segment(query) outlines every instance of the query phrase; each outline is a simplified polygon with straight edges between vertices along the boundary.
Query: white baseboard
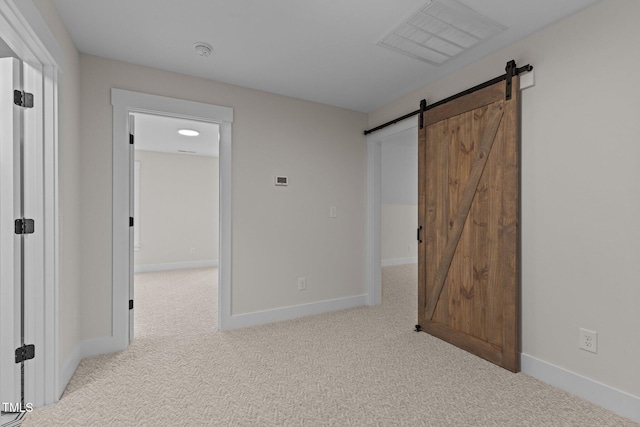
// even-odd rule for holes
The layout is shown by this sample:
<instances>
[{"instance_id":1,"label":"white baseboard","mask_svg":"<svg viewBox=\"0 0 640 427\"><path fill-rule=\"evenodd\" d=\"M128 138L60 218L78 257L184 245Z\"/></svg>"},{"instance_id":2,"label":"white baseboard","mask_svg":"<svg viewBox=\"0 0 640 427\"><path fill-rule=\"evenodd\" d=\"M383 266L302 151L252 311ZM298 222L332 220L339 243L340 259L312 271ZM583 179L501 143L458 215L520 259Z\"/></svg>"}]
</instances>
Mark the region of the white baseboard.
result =
<instances>
[{"instance_id":1,"label":"white baseboard","mask_svg":"<svg viewBox=\"0 0 640 427\"><path fill-rule=\"evenodd\" d=\"M635 396L575 373L523 353L521 357L521 371L526 374L564 390L584 399L640 423L640 397Z\"/></svg>"},{"instance_id":2,"label":"white baseboard","mask_svg":"<svg viewBox=\"0 0 640 427\"><path fill-rule=\"evenodd\" d=\"M403 258L387 259L381 260L381 267L400 265L410 264L414 264L418 262L417 257L412 257L410 258Z\"/></svg>"},{"instance_id":3,"label":"white baseboard","mask_svg":"<svg viewBox=\"0 0 640 427\"><path fill-rule=\"evenodd\" d=\"M334 311L363 306L367 305L367 295L356 296L294 306L245 314L233 315L223 321L221 326L221 330L228 330L270 323Z\"/></svg>"},{"instance_id":4,"label":"white baseboard","mask_svg":"<svg viewBox=\"0 0 640 427\"><path fill-rule=\"evenodd\" d=\"M154 272L171 270L199 268L218 267L218 260L204 260L202 261L195 261L172 263L155 264L135 265L134 268L134 272L139 273Z\"/></svg>"}]
</instances>

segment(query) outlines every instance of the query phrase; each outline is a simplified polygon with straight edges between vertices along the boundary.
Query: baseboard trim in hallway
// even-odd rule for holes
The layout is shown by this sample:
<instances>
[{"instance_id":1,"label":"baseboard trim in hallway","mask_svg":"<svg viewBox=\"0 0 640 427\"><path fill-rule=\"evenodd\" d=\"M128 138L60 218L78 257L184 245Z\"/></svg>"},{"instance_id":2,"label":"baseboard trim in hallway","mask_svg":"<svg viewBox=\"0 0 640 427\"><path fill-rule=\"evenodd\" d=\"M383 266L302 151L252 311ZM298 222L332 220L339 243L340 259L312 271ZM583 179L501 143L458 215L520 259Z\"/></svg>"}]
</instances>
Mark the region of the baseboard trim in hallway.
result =
<instances>
[{"instance_id":1,"label":"baseboard trim in hallway","mask_svg":"<svg viewBox=\"0 0 640 427\"><path fill-rule=\"evenodd\" d=\"M134 273L141 273L165 271L173 270L188 269L203 268L218 267L218 260L203 260L201 261L178 262L172 263L153 264L135 265L134 268Z\"/></svg>"},{"instance_id":2,"label":"baseboard trim in hallway","mask_svg":"<svg viewBox=\"0 0 640 427\"><path fill-rule=\"evenodd\" d=\"M640 422L640 398L578 374L523 353L521 357L521 371L526 374L552 385L637 422Z\"/></svg>"},{"instance_id":3,"label":"baseboard trim in hallway","mask_svg":"<svg viewBox=\"0 0 640 427\"><path fill-rule=\"evenodd\" d=\"M229 330L264 324L272 323L287 320L335 311L358 307L367 305L367 295L355 296L318 302L263 311L236 315L231 316L225 320L224 330Z\"/></svg>"}]
</instances>

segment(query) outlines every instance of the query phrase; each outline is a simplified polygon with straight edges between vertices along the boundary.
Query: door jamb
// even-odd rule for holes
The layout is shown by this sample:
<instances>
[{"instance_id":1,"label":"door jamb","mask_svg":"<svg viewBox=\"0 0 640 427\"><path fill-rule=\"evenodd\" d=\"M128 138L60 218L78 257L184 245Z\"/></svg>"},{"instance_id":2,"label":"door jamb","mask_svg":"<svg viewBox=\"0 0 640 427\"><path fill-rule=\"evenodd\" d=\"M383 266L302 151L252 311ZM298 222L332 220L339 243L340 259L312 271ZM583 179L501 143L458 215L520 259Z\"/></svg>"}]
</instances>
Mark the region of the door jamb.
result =
<instances>
[{"instance_id":1,"label":"door jamb","mask_svg":"<svg viewBox=\"0 0 640 427\"><path fill-rule=\"evenodd\" d=\"M113 289L112 312L112 336L99 351L103 353L125 350L129 343L129 251L134 249L129 247L129 156L129 113L138 112L169 116L216 123L220 125L219 158L220 212L219 243L218 330L226 330L231 314L231 153L231 130L233 119L233 108L226 107L113 88L111 92L111 101L113 108L113 241L112 285Z\"/></svg>"},{"instance_id":2,"label":"door jamb","mask_svg":"<svg viewBox=\"0 0 640 427\"><path fill-rule=\"evenodd\" d=\"M366 136L367 147L367 165L366 224L366 273L367 295L367 304L371 306L380 305L382 296L381 263L381 249L380 245L381 237L381 176L382 172L381 159L381 144L401 133L409 130L418 126L418 122L416 116L397 123L393 126L388 127Z\"/></svg>"}]
</instances>

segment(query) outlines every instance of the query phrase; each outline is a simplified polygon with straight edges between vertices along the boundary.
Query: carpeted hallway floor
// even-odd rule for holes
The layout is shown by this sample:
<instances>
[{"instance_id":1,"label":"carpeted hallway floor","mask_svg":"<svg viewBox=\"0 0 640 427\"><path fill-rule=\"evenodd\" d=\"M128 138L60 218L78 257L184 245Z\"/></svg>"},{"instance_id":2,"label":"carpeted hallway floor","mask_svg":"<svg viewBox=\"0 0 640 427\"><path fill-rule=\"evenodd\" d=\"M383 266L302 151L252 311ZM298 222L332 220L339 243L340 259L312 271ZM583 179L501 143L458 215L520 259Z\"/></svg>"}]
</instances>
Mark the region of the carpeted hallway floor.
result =
<instances>
[{"instance_id":1,"label":"carpeted hallway floor","mask_svg":"<svg viewBox=\"0 0 640 427\"><path fill-rule=\"evenodd\" d=\"M216 270L206 269L136 275L136 336L127 351L82 361L59 403L27 414L23 426L202 426L599 426L637 426L633 422L523 374L513 374L428 335L411 331L416 319L416 266L396 266L383 269L383 305L376 307L364 307L230 332L216 332Z\"/></svg>"}]
</instances>

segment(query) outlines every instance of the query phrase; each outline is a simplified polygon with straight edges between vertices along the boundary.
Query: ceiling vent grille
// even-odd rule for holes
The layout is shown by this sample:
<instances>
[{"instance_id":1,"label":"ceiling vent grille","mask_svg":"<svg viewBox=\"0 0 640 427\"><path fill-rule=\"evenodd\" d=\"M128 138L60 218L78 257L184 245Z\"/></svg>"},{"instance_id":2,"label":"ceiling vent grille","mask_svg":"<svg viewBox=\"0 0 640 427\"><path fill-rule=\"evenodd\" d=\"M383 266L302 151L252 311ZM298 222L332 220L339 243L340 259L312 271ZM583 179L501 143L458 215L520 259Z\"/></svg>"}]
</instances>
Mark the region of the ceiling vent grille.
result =
<instances>
[{"instance_id":1,"label":"ceiling vent grille","mask_svg":"<svg viewBox=\"0 0 640 427\"><path fill-rule=\"evenodd\" d=\"M439 65L479 43L506 30L503 26L452 0L433 0L412 15L404 22L383 38L378 44L384 47L434 65Z\"/></svg>"}]
</instances>

